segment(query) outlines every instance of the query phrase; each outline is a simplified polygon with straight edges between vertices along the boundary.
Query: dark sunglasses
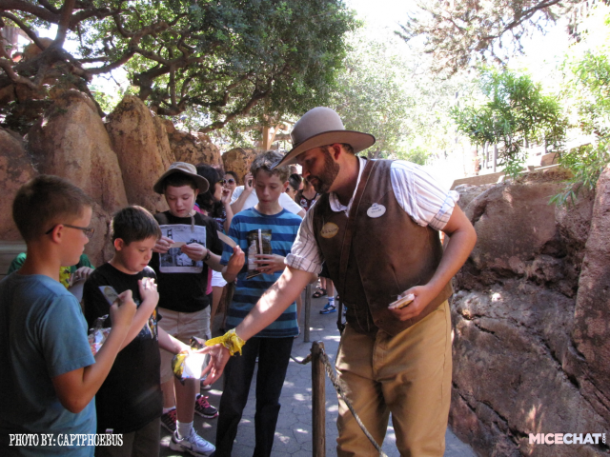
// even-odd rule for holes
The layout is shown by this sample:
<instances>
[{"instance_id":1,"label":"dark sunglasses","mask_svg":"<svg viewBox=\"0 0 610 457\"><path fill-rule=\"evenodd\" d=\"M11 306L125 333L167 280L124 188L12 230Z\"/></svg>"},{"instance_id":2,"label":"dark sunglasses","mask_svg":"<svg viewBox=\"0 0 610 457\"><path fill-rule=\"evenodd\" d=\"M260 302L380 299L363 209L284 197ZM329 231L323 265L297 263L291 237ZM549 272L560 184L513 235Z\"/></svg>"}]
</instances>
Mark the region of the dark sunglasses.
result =
<instances>
[{"instance_id":1,"label":"dark sunglasses","mask_svg":"<svg viewBox=\"0 0 610 457\"><path fill-rule=\"evenodd\" d=\"M236 181L234 179L224 179L219 182L222 184L227 184L225 183L234 184Z\"/></svg>"},{"instance_id":2,"label":"dark sunglasses","mask_svg":"<svg viewBox=\"0 0 610 457\"><path fill-rule=\"evenodd\" d=\"M90 240L93 236L96 229L89 227L81 227L68 224L60 224L62 225L66 227L81 230ZM57 225L55 225L44 234L47 235L51 233Z\"/></svg>"}]
</instances>

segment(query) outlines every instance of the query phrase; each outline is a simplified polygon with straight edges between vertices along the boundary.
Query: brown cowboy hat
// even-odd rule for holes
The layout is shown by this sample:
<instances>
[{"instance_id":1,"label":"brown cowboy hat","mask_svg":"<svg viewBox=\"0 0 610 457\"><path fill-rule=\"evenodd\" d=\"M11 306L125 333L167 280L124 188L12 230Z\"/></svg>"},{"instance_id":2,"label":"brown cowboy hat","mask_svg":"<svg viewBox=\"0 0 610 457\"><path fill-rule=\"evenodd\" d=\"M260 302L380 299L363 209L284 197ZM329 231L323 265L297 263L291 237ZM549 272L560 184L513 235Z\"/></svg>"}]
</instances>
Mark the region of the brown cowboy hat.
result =
<instances>
[{"instance_id":1,"label":"brown cowboy hat","mask_svg":"<svg viewBox=\"0 0 610 457\"><path fill-rule=\"evenodd\" d=\"M285 165L295 162L296 157L307 150L336 143L348 144L352 146L355 154L371 146L375 143L375 138L373 135L356 131L345 130L342 122L338 114L332 109L325 107L316 107L305 113L299 121L295 124L291 133L293 147L276 166Z\"/></svg>"},{"instance_id":2,"label":"brown cowboy hat","mask_svg":"<svg viewBox=\"0 0 610 457\"><path fill-rule=\"evenodd\" d=\"M162 194L164 190L163 187L163 181L169 176L176 173L180 173L192 177L201 193L206 192L209 187L209 182L203 177L197 174L197 171L195 166L191 164L183 162L173 162L170 166L168 170L161 176L153 186L153 190L157 193Z\"/></svg>"}]
</instances>

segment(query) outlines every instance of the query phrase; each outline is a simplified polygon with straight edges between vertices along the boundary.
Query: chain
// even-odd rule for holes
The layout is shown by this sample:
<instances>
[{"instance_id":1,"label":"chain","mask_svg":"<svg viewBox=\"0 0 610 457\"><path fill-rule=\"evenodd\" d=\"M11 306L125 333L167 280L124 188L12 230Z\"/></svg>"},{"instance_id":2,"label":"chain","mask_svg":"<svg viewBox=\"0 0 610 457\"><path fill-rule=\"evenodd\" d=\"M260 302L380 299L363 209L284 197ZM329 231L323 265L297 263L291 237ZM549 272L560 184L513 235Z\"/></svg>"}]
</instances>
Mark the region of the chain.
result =
<instances>
[{"instance_id":1,"label":"chain","mask_svg":"<svg viewBox=\"0 0 610 457\"><path fill-rule=\"evenodd\" d=\"M343 382L338 379L326 353L323 348L320 348L320 356L327 374L338 395L345 403L363 432L379 453L379 457L387 457L370 433L368 431L357 414L351 402L347 397L346 392L347 390ZM312 354L310 354L300 361L291 356L291 359L300 364L304 365L312 361Z\"/></svg>"}]
</instances>

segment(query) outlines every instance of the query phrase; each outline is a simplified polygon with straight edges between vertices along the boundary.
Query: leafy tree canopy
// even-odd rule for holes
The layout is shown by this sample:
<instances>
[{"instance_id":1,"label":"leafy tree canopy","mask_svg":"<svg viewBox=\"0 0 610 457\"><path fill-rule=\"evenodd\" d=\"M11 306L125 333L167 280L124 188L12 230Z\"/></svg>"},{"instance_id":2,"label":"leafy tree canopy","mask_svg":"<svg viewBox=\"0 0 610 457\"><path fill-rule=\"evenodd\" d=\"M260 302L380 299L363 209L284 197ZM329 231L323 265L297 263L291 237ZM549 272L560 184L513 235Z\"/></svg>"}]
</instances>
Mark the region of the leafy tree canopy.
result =
<instances>
[{"instance_id":1,"label":"leafy tree canopy","mask_svg":"<svg viewBox=\"0 0 610 457\"><path fill-rule=\"evenodd\" d=\"M524 159L521 153L524 146L532 142L544 142L548 145L559 146L564 141L567 124L557 97L542 94L541 85L533 82L528 75L521 75L506 71L501 72L491 69L482 71L480 83L485 99L484 103L461 107L457 106L452 109L452 115L460 130L475 144L502 144L504 148L504 158L509 174L517 174Z\"/></svg>"},{"instance_id":2,"label":"leafy tree canopy","mask_svg":"<svg viewBox=\"0 0 610 457\"><path fill-rule=\"evenodd\" d=\"M0 86L15 82L39 90L48 79L70 76L81 83L120 67L126 68L137 95L161 115L177 115L190 108L203 113L208 120L204 132L221 128L229 122L248 115L263 117L264 113L300 113L325 99L345 56L344 34L355 26L351 12L346 9L341 0L225 0L221 1L201 0L0 0L0 19L3 23L16 25L26 32L44 51L37 56L13 64L6 55L0 57L0 67L4 72ZM35 34L35 27L58 25L57 35L48 48ZM67 38L76 38L78 51L70 54L64 45Z\"/></svg>"},{"instance_id":3,"label":"leafy tree canopy","mask_svg":"<svg viewBox=\"0 0 610 457\"><path fill-rule=\"evenodd\" d=\"M548 24L553 23L563 16L570 17L570 32L575 31L575 22L579 14L588 8L588 3L581 0L461 0L434 2L419 1L419 13L411 15L398 33L404 40L409 41L417 37L423 37L427 51L435 57L437 71L443 70L452 73L461 68L466 68L487 60L502 62L506 59L507 47L511 51L522 51L521 39L533 30L543 30Z\"/></svg>"}]
</instances>

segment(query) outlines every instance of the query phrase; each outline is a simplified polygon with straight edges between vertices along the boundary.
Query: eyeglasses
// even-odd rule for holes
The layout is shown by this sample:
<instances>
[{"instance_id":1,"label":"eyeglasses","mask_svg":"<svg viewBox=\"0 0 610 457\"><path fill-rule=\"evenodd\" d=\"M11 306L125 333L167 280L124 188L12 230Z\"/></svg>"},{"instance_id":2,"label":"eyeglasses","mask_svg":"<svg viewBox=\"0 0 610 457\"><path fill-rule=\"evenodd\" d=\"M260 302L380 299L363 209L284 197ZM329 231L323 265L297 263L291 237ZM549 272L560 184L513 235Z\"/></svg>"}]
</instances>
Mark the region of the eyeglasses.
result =
<instances>
[{"instance_id":1,"label":"eyeglasses","mask_svg":"<svg viewBox=\"0 0 610 457\"><path fill-rule=\"evenodd\" d=\"M89 227L81 227L68 224L60 224L62 225L66 227L81 230L90 240L93 236L96 229ZM44 234L47 235L51 233L57 225L55 225Z\"/></svg>"},{"instance_id":2,"label":"eyeglasses","mask_svg":"<svg viewBox=\"0 0 610 457\"><path fill-rule=\"evenodd\" d=\"M223 185L228 183L229 184L234 184L236 181L233 179L224 179L220 181L221 185L222 183Z\"/></svg>"}]
</instances>

